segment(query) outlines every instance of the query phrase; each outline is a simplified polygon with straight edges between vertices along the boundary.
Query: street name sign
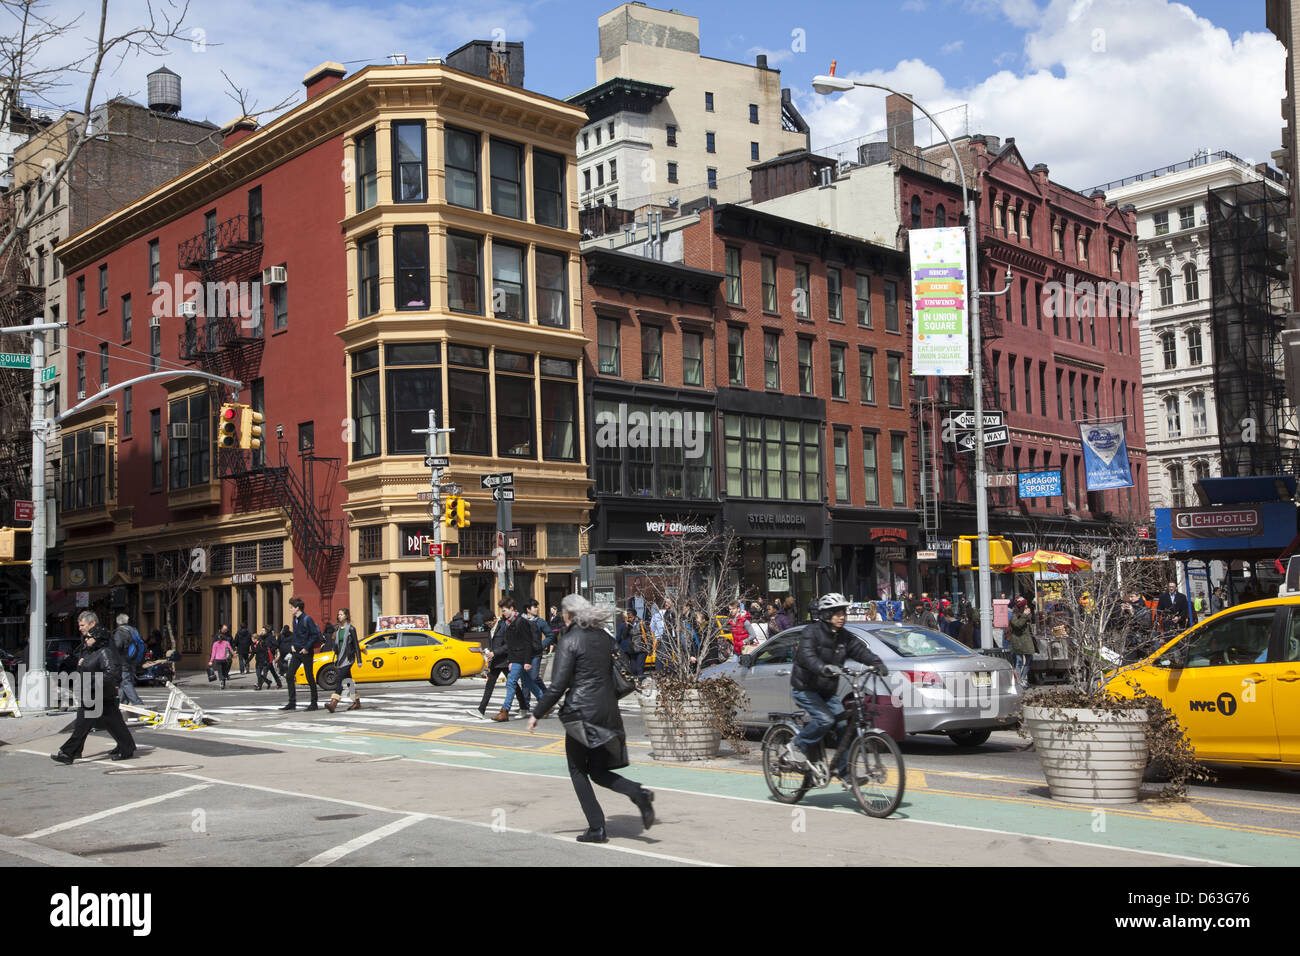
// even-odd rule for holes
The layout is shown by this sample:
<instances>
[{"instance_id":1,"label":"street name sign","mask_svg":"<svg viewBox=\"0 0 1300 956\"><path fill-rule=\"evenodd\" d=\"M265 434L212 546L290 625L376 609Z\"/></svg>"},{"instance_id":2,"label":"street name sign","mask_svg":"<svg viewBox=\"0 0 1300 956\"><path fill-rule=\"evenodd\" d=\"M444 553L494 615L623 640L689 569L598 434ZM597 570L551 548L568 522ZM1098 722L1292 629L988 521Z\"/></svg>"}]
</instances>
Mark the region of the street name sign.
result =
<instances>
[{"instance_id":1,"label":"street name sign","mask_svg":"<svg viewBox=\"0 0 1300 956\"><path fill-rule=\"evenodd\" d=\"M439 486L439 494L448 495L460 495L463 489L461 485L456 483L447 483Z\"/></svg>"},{"instance_id":2,"label":"street name sign","mask_svg":"<svg viewBox=\"0 0 1300 956\"><path fill-rule=\"evenodd\" d=\"M1017 473L990 473L986 475L986 487L992 488L1003 487L1016 487L1018 479Z\"/></svg>"},{"instance_id":3,"label":"street name sign","mask_svg":"<svg viewBox=\"0 0 1300 956\"><path fill-rule=\"evenodd\" d=\"M46 366L41 373L41 383L47 383L53 380L57 377L57 366Z\"/></svg>"},{"instance_id":4,"label":"street name sign","mask_svg":"<svg viewBox=\"0 0 1300 956\"><path fill-rule=\"evenodd\" d=\"M0 368L27 369L32 369L32 358L30 354L26 353L0 353Z\"/></svg>"},{"instance_id":5,"label":"street name sign","mask_svg":"<svg viewBox=\"0 0 1300 956\"><path fill-rule=\"evenodd\" d=\"M438 500L438 493L431 491L417 493L417 501L424 502L432 502Z\"/></svg>"}]
</instances>

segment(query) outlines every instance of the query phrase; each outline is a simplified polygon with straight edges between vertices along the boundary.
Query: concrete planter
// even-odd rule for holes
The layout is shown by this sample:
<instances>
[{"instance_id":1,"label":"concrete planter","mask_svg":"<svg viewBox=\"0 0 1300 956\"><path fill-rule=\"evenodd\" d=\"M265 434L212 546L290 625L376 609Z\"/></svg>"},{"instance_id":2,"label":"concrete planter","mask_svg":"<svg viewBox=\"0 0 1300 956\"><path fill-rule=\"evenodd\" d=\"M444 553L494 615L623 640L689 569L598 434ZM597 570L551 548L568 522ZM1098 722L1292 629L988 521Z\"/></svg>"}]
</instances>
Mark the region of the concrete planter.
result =
<instances>
[{"instance_id":1,"label":"concrete planter","mask_svg":"<svg viewBox=\"0 0 1300 956\"><path fill-rule=\"evenodd\" d=\"M1063 802L1093 805L1137 803L1148 754L1144 729L1149 720L1146 710L1109 711L1081 708L1026 707L1023 712L1024 725L1032 737L1053 798Z\"/></svg>"},{"instance_id":2,"label":"concrete planter","mask_svg":"<svg viewBox=\"0 0 1300 956\"><path fill-rule=\"evenodd\" d=\"M711 725L708 713L702 703L698 690L686 691L679 718L670 719L656 712L657 695L639 695L643 722L652 745L652 755L656 760L682 762L710 759L718 756L722 734Z\"/></svg>"}]
</instances>

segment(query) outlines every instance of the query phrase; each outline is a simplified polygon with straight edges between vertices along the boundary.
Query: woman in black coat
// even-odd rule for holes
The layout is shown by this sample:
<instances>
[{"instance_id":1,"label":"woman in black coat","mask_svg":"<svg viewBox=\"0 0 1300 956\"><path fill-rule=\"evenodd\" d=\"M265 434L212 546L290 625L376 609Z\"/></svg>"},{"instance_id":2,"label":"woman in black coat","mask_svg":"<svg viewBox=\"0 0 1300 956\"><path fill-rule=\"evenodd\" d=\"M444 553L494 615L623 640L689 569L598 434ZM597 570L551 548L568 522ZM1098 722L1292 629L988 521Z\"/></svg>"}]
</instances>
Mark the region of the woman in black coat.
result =
<instances>
[{"instance_id":1,"label":"woman in black coat","mask_svg":"<svg viewBox=\"0 0 1300 956\"><path fill-rule=\"evenodd\" d=\"M566 731L566 753L571 779L580 804L588 822L588 830L577 837L578 842L606 843L605 817L592 789L592 782L628 797L639 809L645 830L654 824L653 793L637 783L611 772L629 765L624 729L614 685L613 666L614 640L604 627L609 614L575 593L562 599L561 610L566 629L557 644L551 682L535 709L527 727L531 732L562 696L567 694L559 712Z\"/></svg>"}]
</instances>

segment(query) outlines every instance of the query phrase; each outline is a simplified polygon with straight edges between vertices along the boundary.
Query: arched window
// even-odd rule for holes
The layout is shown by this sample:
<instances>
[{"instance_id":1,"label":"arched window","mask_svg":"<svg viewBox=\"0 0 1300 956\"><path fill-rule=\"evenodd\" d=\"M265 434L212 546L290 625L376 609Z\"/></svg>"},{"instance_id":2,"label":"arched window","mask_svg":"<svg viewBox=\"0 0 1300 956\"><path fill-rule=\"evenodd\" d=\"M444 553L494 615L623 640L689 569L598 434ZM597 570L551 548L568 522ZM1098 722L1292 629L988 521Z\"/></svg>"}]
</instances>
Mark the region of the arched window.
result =
<instances>
[{"instance_id":1,"label":"arched window","mask_svg":"<svg viewBox=\"0 0 1300 956\"><path fill-rule=\"evenodd\" d=\"M1190 395L1189 399L1192 421L1192 433L1199 436L1207 434L1208 429L1207 422L1206 401L1204 393L1197 392Z\"/></svg>"},{"instance_id":2,"label":"arched window","mask_svg":"<svg viewBox=\"0 0 1300 956\"><path fill-rule=\"evenodd\" d=\"M1201 334L1199 329L1194 328L1187 331L1187 341L1189 361L1189 365L1199 365L1203 364L1203 355Z\"/></svg>"},{"instance_id":3,"label":"arched window","mask_svg":"<svg viewBox=\"0 0 1300 956\"><path fill-rule=\"evenodd\" d=\"M1177 359L1176 354L1176 336L1171 332L1160 336L1163 359L1163 367L1167 370L1175 368Z\"/></svg>"},{"instance_id":4,"label":"arched window","mask_svg":"<svg viewBox=\"0 0 1300 956\"><path fill-rule=\"evenodd\" d=\"M947 227L945 207L941 204L936 206L935 213L935 227Z\"/></svg>"},{"instance_id":5,"label":"arched window","mask_svg":"<svg viewBox=\"0 0 1300 956\"><path fill-rule=\"evenodd\" d=\"M1198 273L1195 263L1186 263L1183 268L1183 278L1185 289L1185 295L1186 301L1190 302L1197 301L1199 297Z\"/></svg>"},{"instance_id":6,"label":"arched window","mask_svg":"<svg viewBox=\"0 0 1300 956\"><path fill-rule=\"evenodd\" d=\"M1172 278L1168 269L1160 269L1157 274L1157 283L1160 303L1161 307L1173 304Z\"/></svg>"},{"instance_id":7,"label":"arched window","mask_svg":"<svg viewBox=\"0 0 1300 956\"><path fill-rule=\"evenodd\" d=\"M921 220L921 201L919 196L913 196L910 203L910 214L911 228L919 229L922 225Z\"/></svg>"},{"instance_id":8,"label":"arched window","mask_svg":"<svg viewBox=\"0 0 1300 956\"><path fill-rule=\"evenodd\" d=\"M1186 492L1182 465L1176 464L1170 466L1168 470L1170 506L1174 508L1181 508L1186 506Z\"/></svg>"},{"instance_id":9,"label":"arched window","mask_svg":"<svg viewBox=\"0 0 1300 956\"><path fill-rule=\"evenodd\" d=\"M1164 401L1164 405L1166 420L1166 437L1171 439L1181 437L1181 424L1179 403L1178 396L1168 396Z\"/></svg>"}]
</instances>

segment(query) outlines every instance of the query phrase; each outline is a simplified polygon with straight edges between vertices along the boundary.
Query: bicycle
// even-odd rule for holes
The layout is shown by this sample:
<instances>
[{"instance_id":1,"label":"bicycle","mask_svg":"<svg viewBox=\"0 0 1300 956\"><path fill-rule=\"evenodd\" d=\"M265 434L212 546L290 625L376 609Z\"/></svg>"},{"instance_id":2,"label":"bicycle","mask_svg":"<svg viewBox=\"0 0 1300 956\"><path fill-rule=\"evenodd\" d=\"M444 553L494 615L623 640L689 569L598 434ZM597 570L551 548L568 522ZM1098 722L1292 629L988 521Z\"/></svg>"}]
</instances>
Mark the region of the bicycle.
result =
<instances>
[{"instance_id":1,"label":"bicycle","mask_svg":"<svg viewBox=\"0 0 1300 956\"><path fill-rule=\"evenodd\" d=\"M815 744L808 756L810 767L795 765L787 755L788 747L808 719L804 712L772 715L779 720L764 735L762 747L764 778L774 798L782 803L795 804L810 790L829 786L836 758L848 747L846 769L840 780L869 816L883 818L893 813L901 803L905 787L905 774L903 758L896 743L888 733L876 727L875 683L880 677L873 666L856 676L838 667L835 672L852 680L853 692L845 701L845 711L822 739ZM868 683L873 687L871 695L865 693Z\"/></svg>"}]
</instances>

